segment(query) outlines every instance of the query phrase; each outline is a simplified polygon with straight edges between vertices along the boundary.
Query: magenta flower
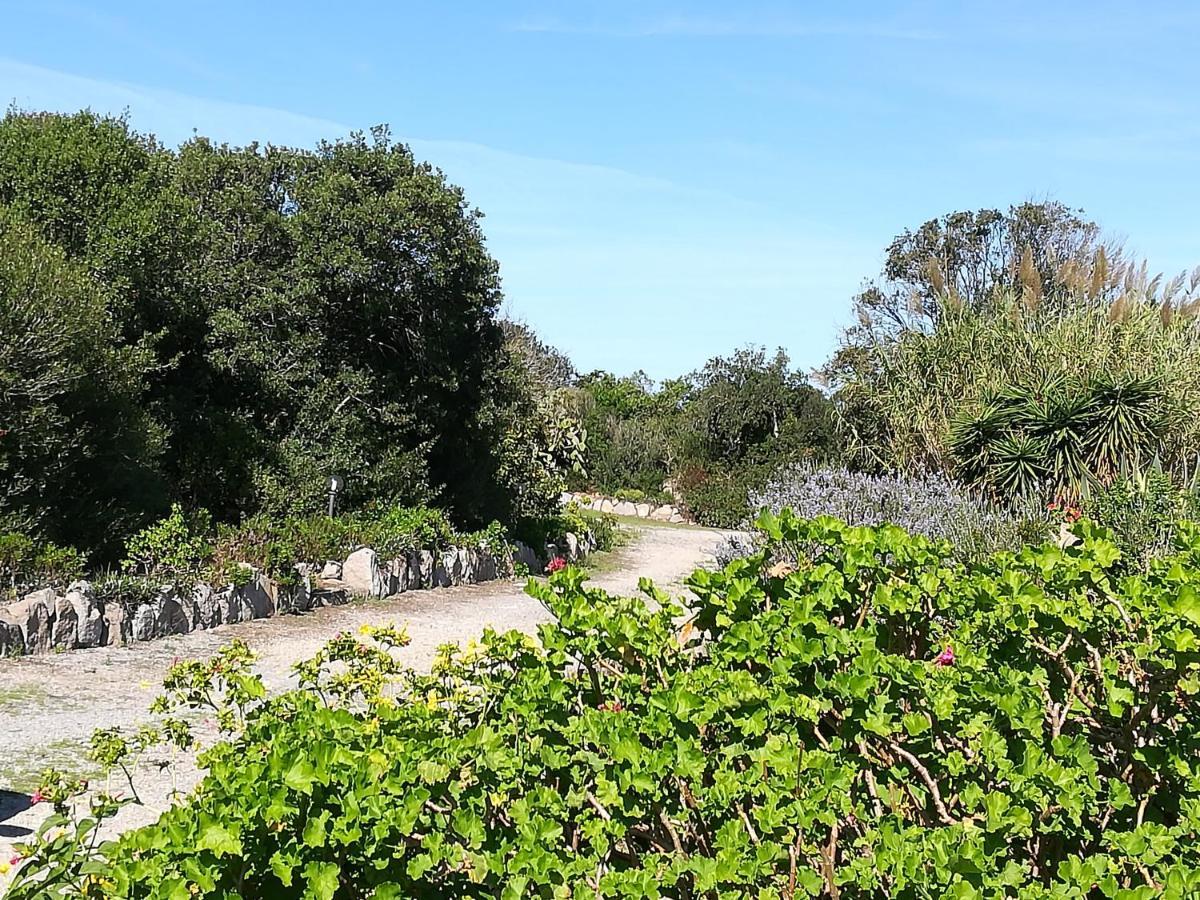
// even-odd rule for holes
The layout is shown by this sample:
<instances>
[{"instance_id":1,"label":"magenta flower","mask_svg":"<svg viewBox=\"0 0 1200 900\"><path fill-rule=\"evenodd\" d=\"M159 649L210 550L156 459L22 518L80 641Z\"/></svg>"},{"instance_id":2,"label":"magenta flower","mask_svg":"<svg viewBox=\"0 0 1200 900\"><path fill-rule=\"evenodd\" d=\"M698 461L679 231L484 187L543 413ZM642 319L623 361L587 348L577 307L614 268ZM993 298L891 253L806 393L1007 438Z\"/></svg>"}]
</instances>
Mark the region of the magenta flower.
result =
<instances>
[{"instance_id":1,"label":"magenta flower","mask_svg":"<svg viewBox=\"0 0 1200 900\"><path fill-rule=\"evenodd\" d=\"M951 646L947 645L944 649L933 661L936 666L942 667L953 666L956 660L954 652Z\"/></svg>"},{"instance_id":2,"label":"magenta flower","mask_svg":"<svg viewBox=\"0 0 1200 900\"><path fill-rule=\"evenodd\" d=\"M35 791L31 797L31 804L36 805L41 803L46 799L40 790L40 789Z\"/></svg>"},{"instance_id":3,"label":"magenta flower","mask_svg":"<svg viewBox=\"0 0 1200 900\"><path fill-rule=\"evenodd\" d=\"M567 561L560 556L556 556L547 563L546 567L546 571L551 574L561 571L563 569L567 567Z\"/></svg>"}]
</instances>

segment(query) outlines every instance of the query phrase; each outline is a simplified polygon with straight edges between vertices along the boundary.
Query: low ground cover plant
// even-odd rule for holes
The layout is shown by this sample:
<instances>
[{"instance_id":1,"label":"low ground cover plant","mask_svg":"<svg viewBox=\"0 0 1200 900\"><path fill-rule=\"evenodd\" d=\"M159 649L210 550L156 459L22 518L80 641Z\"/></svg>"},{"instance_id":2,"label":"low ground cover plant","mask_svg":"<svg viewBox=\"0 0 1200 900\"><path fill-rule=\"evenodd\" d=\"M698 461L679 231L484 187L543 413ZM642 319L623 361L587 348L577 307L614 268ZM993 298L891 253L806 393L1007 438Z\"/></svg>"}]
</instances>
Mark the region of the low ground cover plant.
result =
<instances>
[{"instance_id":1,"label":"low ground cover plant","mask_svg":"<svg viewBox=\"0 0 1200 900\"><path fill-rule=\"evenodd\" d=\"M768 550L690 579L696 600L687 611L646 583L646 599L615 598L587 586L573 567L528 587L555 615L536 637L488 632L477 646L443 649L430 676L403 671L394 653L404 635L339 636L315 659L297 667L301 689L269 698L236 649L210 663L180 663L168 676L163 715L213 703L230 738L203 756L209 774L197 792L154 824L92 850L67 816L29 847L10 896L361 898L375 897L880 898L1184 898L1200 892L1200 703L1200 529L1182 526L1176 551L1127 576L1108 533L1080 520L1075 546L1031 546L966 568L947 545L891 527L851 527L830 518L802 520L786 512L759 521L772 546L793 548L782 561ZM107 814L101 797L88 820Z\"/></svg>"}]
</instances>

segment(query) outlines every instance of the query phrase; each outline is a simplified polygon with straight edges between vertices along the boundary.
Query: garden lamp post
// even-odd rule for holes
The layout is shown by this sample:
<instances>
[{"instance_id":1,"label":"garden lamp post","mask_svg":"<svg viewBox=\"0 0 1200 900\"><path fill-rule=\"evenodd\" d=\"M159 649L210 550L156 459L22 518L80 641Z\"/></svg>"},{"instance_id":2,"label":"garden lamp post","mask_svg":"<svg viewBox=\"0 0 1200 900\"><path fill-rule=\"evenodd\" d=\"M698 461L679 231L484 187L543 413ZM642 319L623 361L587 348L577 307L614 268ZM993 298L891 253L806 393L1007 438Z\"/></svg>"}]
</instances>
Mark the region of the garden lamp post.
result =
<instances>
[{"instance_id":1,"label":"garden lamp post","mask_svg":"<svg viewBox=\"0 0 1200 900\"><path fill-rule=\"evenodd\" d=\"M336 498L341 491L344 483L342 477L338 475L331 475L328 480L329 505L328 510L328 514L331 519L335 515L335 510Z\"/></svg>"}]
</instances>

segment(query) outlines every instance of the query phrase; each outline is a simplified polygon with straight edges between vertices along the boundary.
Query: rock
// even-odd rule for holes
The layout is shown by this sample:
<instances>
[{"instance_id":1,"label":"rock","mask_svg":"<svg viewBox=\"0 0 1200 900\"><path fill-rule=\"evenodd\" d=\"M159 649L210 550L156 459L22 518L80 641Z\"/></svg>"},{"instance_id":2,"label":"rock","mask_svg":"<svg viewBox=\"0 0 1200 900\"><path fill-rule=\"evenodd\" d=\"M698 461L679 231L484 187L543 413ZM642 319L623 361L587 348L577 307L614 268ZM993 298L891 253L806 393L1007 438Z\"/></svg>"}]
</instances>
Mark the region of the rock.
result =
<instances>
[{"instance_id":1,"label":"rock","mask_svg":"<svg viewBox=\"0 0 1200 900\"><path fill-rule=\"evenodd\" d=\"M242 607L243 621L270 617L276 614L276 603L267 589L270 580L262 575L258 575L251 581L238 589L237 594Z\"/></svg>"},{"instance_id":2,"label":"rock","mask_svg":"<svg viewBox=\"0 0 1200 900\"><path fill-rule=\"evenodd\" d=\"M385 596L387 592L386 579L380 569L376 552L370 548L362 548L355 551L348 557L343 565L342 580L353 593L376 598Z\"/></svg>"},{"instance_id":3,"label":"rock","mask_svg":"<svg viewBox=\"0 0 1200 900\"><path fill-rule=\"evenodd\" d=\"M432 588L435 584L435 572L437 564L433 552L426 550L421 550L420 555L419 570L421 587L425 589Z\"/></svg>"},{"instance_id":4,"label":"rock","mask_svg":"<svg viewBox=\"0 0 1200 900\"><path fill-rule=\"evenodd\" d=\"M514 563L518 563L526 566L531 574L538 574L542 572L542 565L539 558L532 548L517 540L513 546L513 557Z\"/></svg>"},{"instance_id":5,"label":"rock","mask_svg":"<svg viewBox=\"0 0 1200 900\"><path fill-rule=\"evenodd\" d=\"M141 604L133 614L131 630L133 641L148 641L153 639L157 636L155 632L156 615L153 604Z\"/></svg>"},{"instance_id":6,"label":"rock","mask_svg":"<svg viewBox=\"0 0 1200 900\"><path fill-rule=\"evenodd\" d=\"M333 580L340 581L342 578L343 568L342 563L335 561L327 561L322 569L318 578L325 580Z\"/></svg>"},{"instance_id":7,"label":"rock","mask_svg":"<svg viewBox=\"0 0 1200 900\"><path fill-rule=\"evenodd\" d=\"M580 557L580 542L578 537L573 533L568 532L564 537L565 551L566 559L571 562L577 561Z\"/></svg>"},{"instance_id":8,"label":"rock","mask_svg":"<svg viewBox=\"0 0 1200 900\"><path fill-rule=\"evenodd\" d=\"M88 648L102 646L105 642L105 622L103 611L95 598L94 591L91 584L86 581L76 581L69 585L65 599L70 602L77 621L77 629L75 647Z\"/></svg>"},{"instance_id":9,"label":"rock","mask_svg":"<svg viewBox=\"0 0 1200 900\"><path fill-rule=\"evenodd\" d=\"M448 587L459 583L461 571L456 549L451 548L442 552L436 560L433 579L435 587Z\"/></svg>"},{"instance_id":10,"label":"rock","mask_svg":"<svg viewBox=\"0 0 1200 900\"><path fill-rule=\"evenodd\" d=\"M675 514L675 510L669 506L665 505L658 507L652 511L650 518L657 521L669 521L671 516Z\"/></svg>"},{"instance_id":11,"label":"rock","mask_svg":"<svg viewBox=\"0 0 1200 900\"><path fill-rule=\"evenodd\" d=\"M118 602L106 603L103 611L105 646L111 646L126 645L132 638L132 622L123 605Z\"/></svg>"},{"instance_id":12,"label":"rock","mask_svg":"<svg viewBox=\"0 0 1200 900\"><path fill-rule=\"evenodd\" d=\"M177 634L185 634L191 632L195 616L195 608L190 598L181 598L173 585L161 587L154 602L156 622L156 637Z\"/></svg>"},{"instance_id":13,"label":"rock","mask_svg":"<svg viewBox=\"0 0 1200 900\"><path fill-rule=\"evenodd\" d=\"M647 518L650 516L653 509L652 505L648 503L640 503L635 505L635 516L642 518Z\"/></svg>"},{"instance_id":14,"label":"rock","mask_svg":"<svg viewBox=\"0 0 1200 900\"><path fill-rule=\"evenodd\" d=\"M617 515L629 517L637 517L637 508L635 504L629 501L620 501L614 505L613 513Z\"/></svg>"},{"instance_id":15,"label":"rock","mask_svg":"<svg viewBox=\"0 0 1200 900\"><path fill-rule=\"evenodd\" d=\"M209 584L201 583L196 586L193 595L195 617L193 625L194 629L205 630L214 628L222 624L221 611L221 605L217 600L217 595Z\"/></svg>"},{"instance_id":16,"label":"rock","mask_svg":"<svg viewBox=\"0 0 1200 900\"><path fill-rule=\"evenodd\" d=\"M559 501L560 505L564 505L564 506L577 500L577 495L573 494L570 492L563 492L560 496Z\"/></svg>"},{"instance_id":17,"label":"rock","mask_svg":"<svg viewBox=\"0 0 1200 900\"><path fill-rule=\"evenodd\" d=\"M7 621L0 613L0 658L15 656L25 655L25 643L21 628L14 622Z\"/></svg>"},{"instance_id":18,"label":"rock","mask_svg":"<svg viewBox=\"0 0 1200 900\"><path fill-rule=\"evenodd\" d=\"M406 576L407 584L405 590L418 590L422 588L422 555L418 552L414 551L407 554L407 563Z\"/></svg>"},{"instance_id":19,"label":"rock","mask_svg":"<svg viewBox=\"0 0 1200 900\"><path fill-rule=\"evenodd\" d=\"M467 547L459 549L457 553L459 574L459 584L475 584L477 579L477 563L479 552L476 548Z\"/></svg>"},{"instance_id":20,"label":"rock","mask_svg":"<svg viewBox=\"0 0 1200 900\"><path fill-rule=\"evenodd\" d=\"M493 580L498 577L498 567L496 559L492 554L486 551L479 551L477 555L475 566L475 575L476 583L481 583Z\"/></svg>"},{"instance_id":21,"label":"rock","mask_svg":"<svg viewBox=\"0 0 1200 900\"><path fill-rule=\"evenodd\" d=\"M600 512L611 513L614 511L615 505L611 499L605 498L601 502L599 509Z\"/></svg>"},{"instance_id":22,"label":"rock","mask_svg":"<svg viewBox=\"0 0 1200 900\"><path fill-rule=\"evenodd\" d=\"M6 611L8 620L18 625L21 630L26 653L33 654L47 652L53 648L52 622L57 599L52 588L30 593L20 600L9 605Z\"/></svg>"},{"instance_id":23,"label":"rock","mask_svg":"<svg viewBox=\"0 0 1200 900\"><path fill-rule=\"evenodd\" d=\"M601 511L604 502L604 498L598 497L594 499L588 504L588 508L594 511Z\"/></svg>"},{"instance_id":24,"label":"rock","mask_svg":"<svg viewBox=\"0 0 1200 900\"><path fill-rule=\"evenodd\" d=\"M390 561L388 568L387 596L397 595L409 590L409 559L405 556L399 556Z\"/></svg>"},{"instance_id":25,"label":"rock","mask_svg":"<svg viewBox=\"0 0 1200 900\"><path fill-rule=\"evenodd\" d=\"M64 650L70 650L75 648L78 632L78 616L71 601L65 597L54 596L53 619L51 623L51 644L55 649Z\"/></svg>"},{"instance_id":26,"label":"rock","mask_svg":"<svg viewBox=\"0 0 1200 900\"><path fill-rule=\"evenodd\" d=\"M670 523L679 524L685 523L685 519L683 515L678 512L674 512L668 520Z\"/></svg>"}]
</instances>

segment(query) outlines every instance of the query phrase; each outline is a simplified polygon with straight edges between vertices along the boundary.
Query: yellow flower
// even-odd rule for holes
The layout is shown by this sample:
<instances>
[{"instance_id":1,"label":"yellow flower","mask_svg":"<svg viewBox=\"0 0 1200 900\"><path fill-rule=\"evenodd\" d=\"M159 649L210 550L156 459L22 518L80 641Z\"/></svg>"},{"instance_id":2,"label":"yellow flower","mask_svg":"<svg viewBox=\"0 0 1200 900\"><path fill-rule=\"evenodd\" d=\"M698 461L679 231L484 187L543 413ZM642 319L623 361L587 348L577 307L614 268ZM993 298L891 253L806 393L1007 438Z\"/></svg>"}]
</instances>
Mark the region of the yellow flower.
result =
<instances>
[{"instance_id":1,"label":"yellow flower","mask_svg":"<svg viewBox=\"0 0 1200 900\"><path fill-rule=\"evenodd\" d=\"M358 630L359 634L365 636L369 636L373 633L373 629L371 625L364 623Z\"/></svg>"},{"instance_id":2,"label":"yellow flower","mask_svg":"<svg viewBox=\"0 0 1200 900\"><path fill-rule=\"evenodd\" d=\"M11 865L6 861L0 861L0 875L4 875L8 873L11 869Z\"/></svg>"}]
</instances>

